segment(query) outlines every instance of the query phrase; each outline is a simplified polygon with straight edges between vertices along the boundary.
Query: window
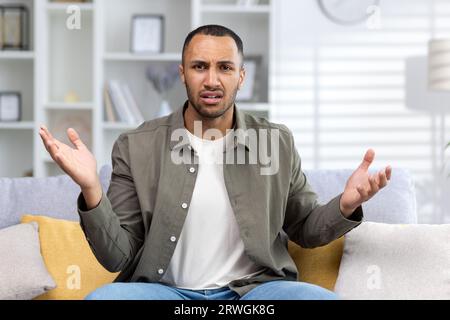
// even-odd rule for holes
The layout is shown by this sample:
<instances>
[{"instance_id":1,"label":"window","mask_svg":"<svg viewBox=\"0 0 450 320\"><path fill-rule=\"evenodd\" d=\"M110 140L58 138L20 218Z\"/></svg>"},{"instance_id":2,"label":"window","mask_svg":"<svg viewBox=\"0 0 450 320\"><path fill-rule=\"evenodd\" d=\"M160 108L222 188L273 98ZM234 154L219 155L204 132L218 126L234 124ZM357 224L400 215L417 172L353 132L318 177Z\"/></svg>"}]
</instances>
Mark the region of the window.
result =
<instances>
[{"instance_id":1,"label":"window","mask_svg":"<svg viewBox=\"0 0 450 320\"><path fill-rule=\"evenodd\" d=\"M275 42L273 56L273 76L271 87L273 121L286 124L293 132L305 169L320 168L324 169L357 168L366 150L371 147L376 151L376 158L372 168L381 168L388 165L410 169L415 179L418 204L419 223L440 223L450 203L442 184L450 184L441 162L444 146L440 138L450 142L448 115L446 121L431 112L412 110L405 105L405 58L412 56L426 56L429 39L436 37L450 37L450 2L443 0L393 0L381 2L381 29L370 29L364 24L356 26L339 26L330 21L321 13L315 0L300 1L289 0L276 2L275 15Z\"/></svg>"}]
</instances>

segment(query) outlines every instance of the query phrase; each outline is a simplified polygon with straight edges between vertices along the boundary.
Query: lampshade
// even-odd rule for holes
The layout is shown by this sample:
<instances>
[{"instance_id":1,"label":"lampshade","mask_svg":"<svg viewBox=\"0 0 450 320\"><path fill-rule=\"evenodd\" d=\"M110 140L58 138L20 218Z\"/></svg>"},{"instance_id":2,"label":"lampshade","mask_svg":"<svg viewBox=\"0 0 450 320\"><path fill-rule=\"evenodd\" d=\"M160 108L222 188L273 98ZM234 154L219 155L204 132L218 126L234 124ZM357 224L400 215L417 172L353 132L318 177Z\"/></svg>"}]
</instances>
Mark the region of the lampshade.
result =
<instances>
[{"instance_id":1,"label":"lampshade","mask_svg":"<svg viewBox=\"0 0 450 320\"><path fill-rule=\"evenodd\" d=\"M435 39L429 41L428 52L428 86L430 90L445 91L450 91L450 39Z\"/></svg>"}]
</instances>

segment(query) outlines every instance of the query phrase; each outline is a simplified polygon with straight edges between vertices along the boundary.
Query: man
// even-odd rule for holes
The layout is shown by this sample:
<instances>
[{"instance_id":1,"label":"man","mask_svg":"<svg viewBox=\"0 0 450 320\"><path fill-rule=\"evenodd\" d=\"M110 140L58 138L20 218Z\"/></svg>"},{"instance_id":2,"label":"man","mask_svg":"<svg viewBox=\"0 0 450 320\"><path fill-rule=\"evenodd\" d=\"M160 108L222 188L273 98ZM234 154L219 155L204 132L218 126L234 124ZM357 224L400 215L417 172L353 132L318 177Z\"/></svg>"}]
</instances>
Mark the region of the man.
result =
<instances>
[{"instance_id":1,"label":"man","mask_svg":"<svg viewBox=\"0 0 450 320\"><path fill-rule=\"evenodd\" d=\"M89 299L335 299L334 293L320 287L296 281L298 272L287 250L287 238L304 247L314 247L327 244L360 224L363 216L361 205L386 185L391 175L390 166L371 176L367 170L374 158L373 150L367 151L363 161L349 179L343 192L325 205L320 206L302 171L300 158L295 148L291 132L285 127L242 113L235 104L235 98L245 79L242 41L234 32L222 26L208 25L192 31L185 40L182 63L179 68L181 79L186 87L188 100L183 107L167 117L145 122L136 129L121 135L114 144L112 155L113 170L108 194L103 193L98 177L95 159L72 128L66 131L75 148L70 147L53 138L46 128L42 127L40 134L47 149L54 160L81 188L78 205L82 228L93 251L100 263L111 272L121 272L116 281L89 294ZM267 171L267 161L250 161L270 151L275 169Z\"/></svg>"}]
</instances>

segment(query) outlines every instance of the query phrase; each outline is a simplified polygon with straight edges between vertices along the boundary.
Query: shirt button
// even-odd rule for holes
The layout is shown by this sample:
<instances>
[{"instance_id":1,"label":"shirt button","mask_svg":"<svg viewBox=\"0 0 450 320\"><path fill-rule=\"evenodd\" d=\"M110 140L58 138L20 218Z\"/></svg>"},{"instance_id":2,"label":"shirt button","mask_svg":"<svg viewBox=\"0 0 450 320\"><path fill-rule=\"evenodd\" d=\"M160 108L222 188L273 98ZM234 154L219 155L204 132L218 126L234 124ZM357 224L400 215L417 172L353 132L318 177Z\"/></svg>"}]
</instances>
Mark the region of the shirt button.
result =
<instances>
[{"instance_id":1,"label":"shirt button","mask_svg":"<svg viewBox=\"0 0 450 320\"><path fill-rule=\"evenodd\" d=\"M195 173L195 171L196 171L194 167L191 167L189 170L190 173Z\"/></svg>"},{"instance_id":2,"label":"shirt button","mask_svg":"<svg viewBox=\"0 0 450 320\"><path fill-rule=\"evenodd\" d=\"M164 272L164 270L163 269L159 269L158 272L158 274L162 275Z\"/></svg>"},{"instance_id":3,"label":"shirt button","mask_svg":"<svg viewBox=\"0 0 450 320\"><path fill-rule=\"evenodd\" d=\"M186 209L188 207L187 203L182 203L181 207L184 209Z\"/></svg>"},{"instance_id":4,"label":"shirt button","mask_svg":"<svg viewBox=\"0 0 450 320\"><path fill-rule=\"evenodd\" d=\"M176 237L174 236L173 236L170 238L171 242L175 242L176 241Z\"/></svg>"}]
</instances>

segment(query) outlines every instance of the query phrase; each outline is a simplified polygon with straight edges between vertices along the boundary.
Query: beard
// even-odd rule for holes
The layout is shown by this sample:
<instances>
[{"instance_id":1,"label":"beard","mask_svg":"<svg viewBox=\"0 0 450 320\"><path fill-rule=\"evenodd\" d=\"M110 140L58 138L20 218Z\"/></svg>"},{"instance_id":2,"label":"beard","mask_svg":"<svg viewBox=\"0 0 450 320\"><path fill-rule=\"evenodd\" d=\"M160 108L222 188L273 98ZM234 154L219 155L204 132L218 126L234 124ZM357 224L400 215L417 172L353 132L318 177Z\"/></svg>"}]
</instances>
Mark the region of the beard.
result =
<instances>
[{"instance_id":1,"label":"beard","mask_svg":"<svg viewBox=\"0 0 450 320\"><path fill-rule=\"evenodd\" d=\"M237 86L232 90L232 94L228 99L226 95L222 96L222 100L219 105L209 106L205 106L198 102L198 98L186 83L186 88L188 99L190 103L197 112L202 118L214 119L223 116L230 108L234 106L236 97L237 96L238 86Z\"/></svg>"}]
</instances>

